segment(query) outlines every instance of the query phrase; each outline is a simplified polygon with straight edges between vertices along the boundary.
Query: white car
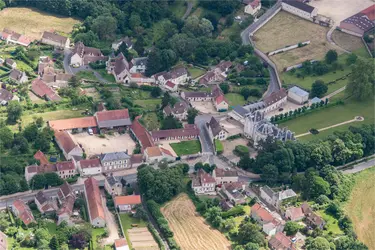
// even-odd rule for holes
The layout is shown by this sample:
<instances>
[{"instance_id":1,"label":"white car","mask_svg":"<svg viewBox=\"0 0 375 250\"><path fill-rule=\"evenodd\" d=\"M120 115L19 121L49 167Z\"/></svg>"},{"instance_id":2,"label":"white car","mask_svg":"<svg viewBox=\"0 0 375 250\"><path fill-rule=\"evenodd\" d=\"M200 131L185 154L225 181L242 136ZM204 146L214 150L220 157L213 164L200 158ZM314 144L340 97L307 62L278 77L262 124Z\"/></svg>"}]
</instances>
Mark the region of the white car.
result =
<instances>
[{"instance_id":1,"label":"white car","mask_svg":"<svg viewBox=\"0 0 375 250\"><path fill-rule=\"evenodd\" d=\"M91 135L93 135L93 131L90 127L88 130L88 134Z\"/></svg>"},{"instance_id":2,"label":"white car","mask_svg":"<svg viewBox=\"0 0 375 250\"><path fill-rule=\"evenodd\" d=\"M235 20L241 20L241 16L237 16L236 15Z\"/></svg>"}]
</instances>

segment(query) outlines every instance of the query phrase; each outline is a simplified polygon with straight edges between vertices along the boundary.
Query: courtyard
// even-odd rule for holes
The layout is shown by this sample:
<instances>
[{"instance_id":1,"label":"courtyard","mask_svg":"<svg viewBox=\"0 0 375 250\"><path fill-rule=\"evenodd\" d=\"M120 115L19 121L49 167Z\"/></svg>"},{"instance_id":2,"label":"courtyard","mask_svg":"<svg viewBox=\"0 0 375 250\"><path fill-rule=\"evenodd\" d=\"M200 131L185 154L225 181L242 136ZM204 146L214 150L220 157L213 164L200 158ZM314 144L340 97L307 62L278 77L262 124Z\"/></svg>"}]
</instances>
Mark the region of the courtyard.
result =
<instances>
[{"instance_id":1,"label":"courtyard","mask_svg":"<svg viewBox=\"0 0 375 250\"><path fill-rule=\"evenodd\" d=\"M216 109L211 101L200 102L196 101L192 101L191 103L192 107L193 107L199 111L200 112L206 114L217 114L220 113L216 111Z\"/></svg>"},{"instance_id":2,"label":"courtyard","mask_svg":"<svg viewBox=\"0 0 375 250\"><path fill-rule=\"evenodd\" d=\"M120 152L127 152L131 155L136 145L128 133L121 135L117 133L113 135L106 135L104 139L98 136L100 135L90 135L87 133L80 133L78 134L72 134L72 136L77 143L81 145L84 149L87 156L88 157L95 155L98 155L103 153Z\"/></svg>"},{"instance_id":3,"label":"courtyard","mask_svg":"<svg viewBox=\"0 0 375 250\"><path fill-rule=\"evenodd\" d=\"M237 138L239 139L231 140L227 140L222 142L222 143L224 147L224 152L221 154L225 157L230 161L236 164L239 162L240 158L240 157L234 154L233 151L237 145L241 145L245 146L247 145L249 141L247 139L243 138ZM256 152L254 148L249 147L250 157L255 157L257 153Z\"/></svg>"},{"instance_id":4,"label":"courtyard","mask_svg":"<svg viewBox=\"0 0 375 250\"><path fill-rule=\"evenodd\" d=\"M243 126L241 123L236 121L232 119L228 119L220 121L220 125L226 130L228 131L228 136L234 136L232 135L242 134L243 132Z\"/></svg>"}]
</instances>

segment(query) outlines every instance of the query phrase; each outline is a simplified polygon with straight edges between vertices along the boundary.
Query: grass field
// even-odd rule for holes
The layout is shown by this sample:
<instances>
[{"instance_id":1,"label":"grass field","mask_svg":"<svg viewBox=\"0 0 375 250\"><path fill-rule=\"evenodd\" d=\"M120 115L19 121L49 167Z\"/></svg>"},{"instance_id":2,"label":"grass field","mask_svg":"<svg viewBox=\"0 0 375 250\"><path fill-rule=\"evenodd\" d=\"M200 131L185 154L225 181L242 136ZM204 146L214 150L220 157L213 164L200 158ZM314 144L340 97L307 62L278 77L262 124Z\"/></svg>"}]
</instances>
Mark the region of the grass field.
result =
<instances>
[{"instance_id":1,"label":"grass field","mask_svg":"<svg viewBox=\"0 0 375 250\"><path fill-rule=\"evenodd\" d=\"M350 217L353 222L354 228L357 235L359 239L363 242L371 249L375 249L375 239L374 235L375 221L375 181L374 183L375 175L375 167L371 168L363 171L355 175L355 184L349 199L345 207L346 214Z\"/></svg>"},{"instance_id":2,"label":"grass field","mask_svg":"<svg viewBox=\"0 0 375 250\"><path fill-rule=\"evenodd\" d=\"M342 235L343 233L341 229L339 228L338 224L338 220L333 217L325 212L324 210L319 210L318 209L317 214L321 216L327 224L326 225L328 234L330 232L331 232L335 235Z\"/></svg>"},{"instance_id":3,"label":"grass field","mask_svg":"<svg viewBox=\"0 0 375 250\"><path fill-rule=\"evenodd\" d=\"M329 28L317 25L313 23L283 11L281 11L259 30L254 35L254 41L259 49L264 52L268 52L282 48L288 45L298 44L299 42L310 41L311 43L307 46L271 56L271 58L275 63L280 73L283 69L283 68L297 64L307 60L318 59L323 58L327 51L332 48L328 41L326 39L326 34Z\"/></svg>"},{"instance_id":4,"label":"grass field","mask_svg":"<svg viewBox=\"0 0 375 250\"><path fill-rule=\"evenodd\" d=\"M363 124L370 124L374 123L375 114L374 103L374 99L360 102L350 99L346 101L344 105L340 105L329 107L325 109L314 112L301 117L284 122L279 124L280 127L287 127L297 135L308 132L312 128L320 129L326 127L349 120L354 119L355 116L363 116L365 121L359 122L354 122L350 124L342 126L359 126ZM326 135L331 134L339 129L342 129L342 127L334 127L336 128L329 129L325 131ZM310 139L318 138L322 138L323 133L319 133L317 138L317 135L311 137ZM306 140L306 138L302 137L298 139Z\"/></svg>"},{"instance_id":5,"label":"grass field","mask_svg":"<svg viewBox=\"0 0 375 250\"><path fill-rule=\"evenodd\" d=\"M96 71L106 80L109 82L116 83L115 77L111 74L108 74L106 69L97 69Z\"/></svg>"},{"instance_id":6,"label":"grass field","mask_svg":"<svg viewBox=\"0 0 375 250\"><path fill-rule=\"evenodd\" d=\"M61 32L67 34L71 32L74 24L80 23L80 21L76 19L72 18L55 16L32 8L4 8L0 13L0 30L3 30L5 27L27 36L33 39L40 39L43 31L56 31Z\"/></svg>"},{"instance_id":7,"label":"grass field","mask_svg":"<svg viewBox=\"0 0 375 250\"><path fill-rule=\"evenodd\" d=\"M165 205L161 210L168 222L170 227L174 234L174 238L181 249L188 250L219 250L230 249L230 242L217 230L212 229L207 225L202 217L196 215L195 206L186 194L181 194Z\"/></svg>"},{"instance_id":8,"label":"grass field","mask_svg":"<svg viewBox=\"0 0 375 250\"><path fill-rule=\"evenodd\" d=\"M190 140L188 141L184 141L177 143L171 143L170 145L176 153L178 156L185 155L195 154L199 152L201 152L201 146L199 140Z\"/></svg>"},{"instance_id":9,"label":"grass field","mask_svg":"<svg viewBox=\"0 0 375 250\"><path fill-rule=\"evenodd\" d=\"M142 120L144 125L145 125L146 129L150 131L154 130L158 130L156 129L160 128L160 124L158 120L157 116L155 112L149 112L151 113L147 113L142 116Z\"/></svg>"},{"instance_id":10,"label":"grass field","mask_svg":"<svg viewBox=\"0 0 375 250\"><path fill-rule=\"evenodd\" d=\"M176 15L176 17L181 18L182 18L186 10L186 2L184 1L177 0L176 2L175 0L173 4L169 6L169 8L172 12L172 13Z\"/></svg>"},{"instance_id":11,"label":"grass field","mask_svg":"<svg viewBox=\"0 0 375 250\"><path fill-rule=\"evenodd\" d=\"M216 152L223 152L224 148L222 142L220 140L216 139L215 140L215 146Z\"/></svg>"},{"instance_id":12,"label":"grass field","mask_svg":"<svg viewBox=\"0 0 375 250\"><path fill-rule=\"evenodd\" d=\"M88 71L89 70L85 71L81 71L76 74L77 78L79 79L83 79L95 81L99 80L97 78L92 71Z\"/></svg>"},{"instance_id":13,"label":"grass field","mask_svg":"<svg viewBox=\"0 0 375 250\"><path fill-rule=\"evenodd\" d=\"M143 100L141 99L137 99L136 101L135 99L135 103L143 107L151 110L155 110L156 106L156 105L160 105L161 103L161 99L147 99Z\"/></svg>"},{"instance_id":14,"label":"grass field","mask_svg":"<svg viewBox=\"0 0 375 250\"><path fill-rule=\"evenodd\" d=\"M228 93L224 95L226 96L225 97L228 101L230 106L233 107L237 105L241 105L241 106L247 103L243 96L237 93Z\"/></svg>"}]
</instances>

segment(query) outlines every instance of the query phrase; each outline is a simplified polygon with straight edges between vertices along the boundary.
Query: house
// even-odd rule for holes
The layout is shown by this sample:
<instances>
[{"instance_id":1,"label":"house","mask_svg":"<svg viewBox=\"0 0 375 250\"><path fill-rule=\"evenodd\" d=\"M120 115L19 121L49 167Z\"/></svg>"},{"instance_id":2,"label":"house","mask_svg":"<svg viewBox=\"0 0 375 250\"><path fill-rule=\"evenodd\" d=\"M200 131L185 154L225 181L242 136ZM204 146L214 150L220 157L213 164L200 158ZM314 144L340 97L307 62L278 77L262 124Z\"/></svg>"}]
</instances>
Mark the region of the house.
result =
<instances>
[{"instance_id":1,"label":"house","mask_svg":"<svg viewBox=\"0 0 375 250\"><path fill-rule=\"evenodd\" d=\"M205 172L203 169L199 169L195 177L193 178L192 183L192 188L197 195L202 194L210 195L214 195L217 193L215 192L216 180L210 174Z\"/></svg>"},{"instance_id":2,"label":"house","mask_svg":"<svg viewBox=\"0 0 375 250\"><path fill-rule=\"evenodd\" d=\"M253 16L260 10L262 5L260 0L250 0L248 1L243 1L247 3L246 4L244 11L247 14L249 14Z\"/></svg>"},{"instance_id":3,"label":"house","mask_svg":"<svg viewBox=\"0 0 375 250\"><path fill-rule=\"evenodd\" d=\"M5 250L9 249L7 247L7 237L4 233L0 231L0 250Z\"/></svg>"},{"instance_id":4,"label":"house","mask_svg":"<svg viewBox=\"0 0 375 250\"><path fill-rule=\"evenodd\" d=\"M92 62L103 61L107 61L108 57L104 56L100 50L92 47L88 47L83 44L82 42L77 42L79 43L76 43L74 48L72 52L72 55L70 59L70 64L73 65L82 66L87 65Z\"/></svg>"},{"instance_id":5,"label":"house","mask_svg":"<svg viewBox=\"0 0 375 250\"><path fill-rule=\"evenodd\" d=\"M233 119L240 122L241 124L245 124L245 119L248 114L251 113L250 111L246 109L242 106L240 105L236 105L238 106L234 106L231 112L228 113L228 116Z\"/></svg>"},{"instance_id":6,"label":"house","mask_svg":"<svg viewBox=\"0 0 375 250\"><path fill-rule=\"evenodd\" d=\"M222 184L229 183L238 182L239 178L238 179L238 174L236 170L226 170L219 168L215 168L212 175L215 179L217 185Z\"/></svg>"},{"instance_id":7,"label":"house","mask_svg":"<svg viewBox=\"0 0 375 250\"><path fill-rule=\"evenodd\" d=\"M109 74L113 74L117 83L126 83L126 84L130 83L130 76L131 78L130 71L130 66L126 58L123 54L124 53L121 53L116 56L117 57L111 58L107 61L107 71Z\"/></svg>"},{"instance_id":8,"label":"house","mask_svg":"<svg viewBox=\"0 0 375 250\"><path fill-rule=\"evenodd\" d=\"M206 124L208 132L212 142L214 142L215 139L221 141L226 140L226 139L228 135L228 131L224 129L214 117L212 117L210 121L207 123Z\"/></svg>"},{"instance_id":9,"label":"house","mask_svg":"<svg viewBox=\"0 0 375 250\"><path fill-rule=\"evenodd\" d=\"M83 155L83 151L81 147L75 142L73 140L70 134L66 131L59 131L55 132L55 140L57 144L62 151L66 159L70 160L72 159L76 160L80 160L81 159Z\"/></svg>"},{"instance_id":10,"label":"house","mask_svg":"<svg viewBox=\"0 0 375 250\"><path fill-rule=\"evenodd\" d=\"M84 181L84 187L85 197L87 205L87 208L91 225L95 227L105 227L106 223L105 219L105 215L98 183L99 182L92 177L90 177Z\"/></svg>"},{"instance_id":11,"label":"house","mask_svg":"<svg viewBox=\"0 0 375 250\"><path fill-rule=\"evenodd\" d=\"M286 11L290 13L311 21L313 20L313 18L317 16L318 9L314 7L304 3L303 1L289 0L282 0L282 10Z\"/></svg>"},{"instance_id":12,"label":"house","mask_svg":"<svg viewBox=\"0 0 375 250\"><path fill-rule=\"evenodd\" d=\"M182 120L187 120L187 112L189 108L189 106L186 102L182 101L181 102L177 102L172 108L169 104L163 109L163 114L166 116L172 115L172 116L181 121Z\"/></svg>"},{"instance_id":13,"label":"house","mask_svg":"<svg viewBox=\"0 0 375 250\"><path fill-rule=\"evenodd\" d=\"M25 167L25 178L27 182L30 182L31 178L37 174L50 173L56 173L57 171L56 165L54 164L42 164L40 165L32 165Z\"/></svg>"},{"instance_id":14,"label":"house","mask_svg":"<svg viewBox=\"0 0 375 250\"><path fill-rule=\"evenodd\" d=\"M133 58L130 63L129 66L129 72L132 73L145 73L147 66L148 61L148 57L141 57L137 58Z\"/></svg>"},{"instance_id":15,"label":"house","mask_svg":"<svg viewBox=\"0 0 375 250\"><path fill-rule=\"evenodd\" d=\"M33 222L35 223L35 220L33 215L29 207L29 206L26 205L25 202L19 199L17 199L12 203L11 208L12 213L17 217L21 219L26 226Z\"/></svg>"},{"instance_id":16,"label":"house","mask_svg":"<svg viewBox=\"0 0 375 250\"><path fill-rule=\"evenodd\" d=\"M243 194L243 193L245 189L245 183L241 182L233 182L229 183L226 183L222 184L222 188L221 191L227 199L233 203L235 205L243 204L246 203L246 195Z\"/></svg>"},{"instance_id":17,"label":"house","mask_svg":"<svg viewBox=\"0 0 375 250\"><path fill-rule=\"evenodd\" d=\"M67 198L71 196L75 198L76 197L72 188L70 184L65 181L64 182L59 188L57 195L58 200L60 204L64 203L65 202Z\"/></svg>"},{"instance_id":18,"label":"house","mask_svg":"<svg viewBox=\"0 0 375 250\"><path fill-rule=\"evenodd\" d=\"M128 247L127 240L124 238L120 239L115 240L115 250L129 250L129 245Z\"/></svg>"},{"instance_id":19,"label":"house","mask_svg":"<svg viewBox=\"0 0 375 250\"><path fill-rule=\"evenodd\" d=\"M8 102L12 100L13 98L13 94L9 91L5 89L1 88L0 89L0 104L4 106L8 104Z\"/></svg>"},{"instance_id":20,"label":"house","mask_svg":"<svg viewBox=\"0 0 375 250\"><path fill-rule=\"evenodd\" d=\"M313 211L309 205L306 202L301 205L302 212L303 212L305 216L305 220L307 225L313 228L318 228L323 229L326 223L321 217L314 212Z\"/></svg>"},{"instance_id":21,"label":"house","mask_svg":"<svg viewBox=\"0 0 375 250\"><path fill-rule=\"evenodd\" d=\"M64 221L68 223L69 225L74 223L70 222L70 218L73 213L73 209L75 201L75 197L73 196L68 196L66 200L62 203L61 207L58 209L57 214L58 219L57 221L57 225L59 225Z\"/></svg>"},{"instance_id":22,"label":"house","mask_svg":"<svg viewBox=\"0 0 375 250\"><path fill-rule=\"evenodd\" d=\"M154 143L150 134L143 126L139 121L140 117L141 116L137 116L130 127L131 134L134 139L140 144L142 153L148 147L153 147L154 145Z\"/></svg>"},{"instance_id":23,"label":"house","mask_svg":"<svg viewBox=\"0 0 375 250\"><path fill-rule=\"evenodd\" d=\"M112 43L112 49L116 51L118 50L122 43L125 43L126 44L128 49L132 49L133 45L133 43L129 37L127 36L125 37L120 39Z\"/></svg>"},{"instance_id":24,"label":"house","mask_svg":"<svg viewBox=\"0 0 375 250\"><path fill-rule=\"evenodd\" d=\"M177 85L183 85L187 83L189 79L188 74L188 72L185 67L177 67L168 72L163 72L156 74L153 76L157 84L164 85L168 82L166 81L170 81Z\"/></svg>"},{"instance_id":25,"label":"house","mask_svg":"<svg viewBox=\"0 0 375 250\"><path fill-rule=\"evenodd\" d=\"M292 221L299 221L305 218L305 215L301 207L290 207L286 209L284 217Z\"/></svg>"},{"instance_id":26,"label":"house","mask_svg":"<svg viewBox=\"0 0 375 250\"><path fill-rule=\"evenodd\" d=\"M114 152L110 153L102 154L100 156L100 160L102 167L102 171L105 172L113 171L117 170L121 170L126 168L130 168L130 156L125 152Z\"/></svg>"},{"instance_id":27,"label":"house","mask_svg":"<svg viewBox=\"0 0 375 250\"><path fill-rule=\"evenodd\" d=\"M31 88L32 92L41 98L45 99L48 101L57 102L61 101L61 97L50 87L42 80L40 79L36 79L32 81L32 85Z\"/></svg>"},{"instance_id":28,"label":"house","mask_svg":"<svg viewBox=\"0 0 375 250\"><path fill-rule=\"evenodd\" d=\"M272 236L271 238L268 242L268 245L271 250L296 250L295 244L291 241L289 237L287 237L284 233L280 232L279 232Z\"/></svg>"},{"instance_id":29,"label":"house","mask_svg":"<svg viewBox=\"0 0 375 250\"><path fill-rule=\"evenodd\" d=\"M221 83L222 82L226 79L229 69L232 65L233 64L229 61L223 61L216 65L215 68L210 71L209 71L199 79L199 84Z\"/></svg>"},{"instance_id":30,"label":"house","mask_svg":"<svg viewBox=\"0 0 375 250\"><path fill-rule=\"evenodd\" d=\"M140 205L141 203L141 196L139 195L129 195L127 196L118 196L114 197L114 200L115 206L121 214L122 213L127 213L132 212L132 211L136 205Z\"/></svg>"},{"instance_id":31,"label":"house","mask_svg":"<svg viewBox=\"0 0 375 250\"><path fill-rule=\"evenodd\" d=\"M9 80L13 81L17 83L26 83L28 80L28 78L25 72L15 69L12 69L9 76Z\"/></svg>"},{"instance_id":32,"label":"house","mask_svg":"<svg viewBox=\"0 0 375 250\"><path fill-rule=\"evenodd\" d=\"M130 73L130 79L129 77L131 83L135 83L139 86L146 85L150 85L154 83L155 83L155 79L151 77L147 77L145 76L141 73Z\"/></svg>"},{"instance_id":33,"label":"house","mask_svg":"<svg viewBox=\"0 0 375 250\"><path fill-rule=\"evenodd\" d=\"M340 30L344 32L352 35L361 37L368 31L375 27L375 4L374 4L369 7L354 15L342 21L341 21L339 26Z\"/></svg>"},{"instance_id":34,"label":"house","mask_svg":"<svg viewBox=\"0 0 375 250\"><path fill-rule=\"evenodd\" d=\"M48 121L50 128L56 131L83 132L89 130L87 129L92 129L94 133L97 133L97 121L95 117L91 116L92 117L71 118L72 119L56 120Z\"/></svg>"},{"instance_id":35,"label":"house","mask_svg":"<svg viewBox=\"0 0 375 250\"><path fill-rule=\"evenodd\" d=\"M110 110L106 111L96 112L95 115L99 129L102 130L110 130L114 129L119 130L125 129L132 124L129 115L128 109L123 109L119 110Z\"/></svg>"},{"instance_id":36,"label":"house","mask_svg":"<svg viewBox=\"0 0 375 250\"><path fill-rule=\"evenodd\" d=\"M131 168L137 168L141 165L144 164L143 157L143 155L141 154L134 154L132 156L131 154L130 162L131 164Z\"/></svg>"},{"instance_id":37,"label":"house","mask_svg":"<svg viewBox=\"0 0 375 250\"><path fill-rule=\"evenodd\" d=\"M172 92L176 92L177 90L178 85L174 83L171 81L167 81L164 86L166 89Z\"/></svg>"},{"instance_id":38,"label":"house","mask_svg":"<svg viewBox=\"0 0 375 250\"><path fill-rule=\"evenodd\" d=\"M288 90L288 95L287 99L290 101L301 105L308 101L309 95L310 94L306 91L296 86L294 86Z\"/></svg>"},{"instance_id":39,"label":"house","mask_svg":"<svg viewBox=\"0 0 375 250\"><path fill-rule=\"evenodd\" d=\"M63 162L58 162L56 163L57 173L60 177L60 178L65 179L70 178L78 174L76 168L75 162L71 161L61 161Z\"/></svg>"},{"instance_id":40,"label":"house","mask_svg":"<svg viewBox=\"0 0 375 250\"><path fill-rule=\"evenodd\" d=\"M46 31L44 31L42 36L41 43L47 44L56 47L63 49L65 48L69 48L70 44L70 39L67 37L59 35L58 34Z\"/></svg>"},{"instance_id":41,"label":"house","mask_svg":"<svg viewBox=\"0 0 375 250\"><path fill-rule=\"evenodd\" d=\"M252 218L260 224L263 225L273 221L274 219L274 218L271 213L258 203L257 203L251 207L251 218Z\"/></svg>"},{"instance_id":42,"label":"house","mask_svg":"<svg viewBox=\"0 0 375 250\"><path fill-rule=\"evenodd\" d=\"M185 123L184 128L176 129L162 130L152 131L151 134L152 140L155 142L166 140L188 140L197 139L199 135L199 128L194 124L186 124Z\"/></svg>"},{"instance_id":43,"label":"house","mask_svg":"<svg viewBox=\"0 0 375 250\"><path fill-rule=\"evenodd\" d=\"M102 166L99 158L95 158L93 159L85 159L78 161L77 166L78 170L82 176L88 176L100 174L102 173Z\"/></svg>"},{"instance_id":44,"label":"house","mask_svg":"<svg viewBox=\"0 0 375 250\"><path fill-rule=\"evenodd\" d=\"M285 222L283 221L277 220L279 219L274 218L272 221L262 225L262 229L264 233L268 236L272 236L277 234L275 233L281 232L283 231L285 224Z\"/></svg>"},{"instance_id":45,"label":"house","mask_svg":"<svg viewBox=\"0 0 375 250\"><path fill-rule=\"evenodd\" d=\"M35 203L36 204L38 209L41 214L51 213L57 210L57 206L54 203L52 199L48 199L45 195L43 191L39 191L36 195L34 199Z\"/></svg>"},{"instance_id":46,"label":"house","mask_svg":"<svg viewBox=\"0 0 375 250\"><path fill-rule=\"evenodd\" d=\"M265 105L265 108L262 110L266 113L267 113L280 108L287 102L287 92L285 89L281 89L277 91L272 93L268 96L262 99Z\"/></svg>"},{"instance_id":47,"label":"house","mask_svg":"<svg viewBox=\"0 0 375 250\"><path fill-rule=\"evenodd\" d=\"M144 156L147 163L152 164L160 162L160 161L165 160L168 162L170 162L175 161L176 157L168 150L161 147L156 146L150 147L149 147L144 150Z\"/></svg>"},{"instance_id":48,"label":"house","mask_svg":"<svg viewBox=\"0 0 375 250\"><path fill-rule=\"evenodd\" d=\"M228 110L229 106L229 104L227 100L224 95L225 94L220 94L220 95L215 98L214 97L214 102L213 102L215 107L218 112L224 111Z\"/></svg>"},{"instance_id":49,"label":"house","mask_svg":"<svg viewBox=\"0 0 375 250\"><path fill-rule=\"evenodd\" d=\"M120 196L122 193L122 189L123 187L121 181L118 180L111 174L105 178L104 188L110 195L115 196Z\"/></svg>"},{"instance_id":50,"label":"house","mask_svg":"<svg viewBox=\"0 0 375 250\"><path fill-rule=\"evenodd\" d=\"M67 74L62 72L62 70L58 70L54 68L54 62L47 56L41 56L39 59L38 70L38 74L40 79L44 81L45 83L50 84L49 86L53 85L57 85L61 87L64 87L68 85L68 83L73 76L72 74Z\"/></svg>"},{"instance_id":51,"label":"house","mask_svg":"<svg viewBox=\"0 0 375 250\"><path fill-rule=\"evenodd\" d=\"M278 209L280 209L282 202L284 202L292 198L294 198L297 196L295 192L291 189L283 190L278 192L274 192L270 187L266 186L260 188L260 195L262 199L263 199L269 204L273 206Z\"/></svg>"},{"instance_id":52,"label":"house","mask_svg":"<svg viewBox=\"0 0 375 250\"><path fill-rule=\"evenodd\" d=\"M6 59L5 60L5 65L13 69L15 69L17 66L16 62L12 59L8 58Z\"/></svg>"},{"instance_id":53,"label":"house","mask_svg":"<svg viewBox=\"0 0 375 250\"><path fill-rule=\"evenodd\" d=\"M228 109L229 105L222 91L218 85L215 85L209 93L203 92L182 92L181 95L182 98L189 102L208 102L208 101L212 102L215 107L217 111L224 111Z\"/></svg>"},{"instance_id":54,"label":"house","mask_svg":"<svg viewBox=\"0 0 375 250\"><path fill-rule=\"evenodd\" d=\"M6 44L12 43L13 44L19 45L27 47L30 45L31 41L28 37L25 36L11 30L7 28L4 28L0 35L0 39L6 41Z\"/></svg>"}]
</instances>

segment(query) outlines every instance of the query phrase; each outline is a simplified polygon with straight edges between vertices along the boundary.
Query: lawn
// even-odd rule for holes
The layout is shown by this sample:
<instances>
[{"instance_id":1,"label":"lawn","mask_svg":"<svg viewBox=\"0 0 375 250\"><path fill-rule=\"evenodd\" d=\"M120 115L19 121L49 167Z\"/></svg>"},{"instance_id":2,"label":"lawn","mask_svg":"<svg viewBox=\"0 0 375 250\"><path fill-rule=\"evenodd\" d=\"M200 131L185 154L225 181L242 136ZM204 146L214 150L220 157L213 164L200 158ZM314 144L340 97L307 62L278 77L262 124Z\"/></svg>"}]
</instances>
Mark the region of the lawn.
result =
<instances>
[{"instance_id":1,"label":"lawn","mask_svg":"<svg viewBox=\"0 0 375 250\"><path fill-rule=\"evenodd\" d=\"M143 115L141 120L144 125L148 131L157 130L159 127L160 129L160 124L158 120L157 116L155 112L151 112Z\"/></svg>"},{"instance_id":2,"label":"lawn","mask_svg":"<svg viewBox=\"0 0 375 250\"><path fill-rule=\"evenodd\" d=\"M81 71L76 74L76 75L78 79L83 79L95 81L98 81L97 77L96 77L92 71Z\"/></svg>"},{"instance_id":3,"label":"lawn","mask_svg":"<svg viewBox=\"0 0 375 250\"><path fill-rule=\"evenodd\" d=\"M245 100L243 96L237 93L227 93L226 95L225 93L225 98L228 100L230 108L235 106L240 105L242 106L249 102L258 100L260 98L258 98L251 96L246 100Z\"/></svg>"},{"instance_id":4,"label":"lawn","mask_svg":"<svg viewBox=\"0 0 375 250\"><path fill-rule=\"evenodd\" d=\"M374 211L375 203L375 184L374 180L375 178L375 166L359 173L355 175L355 183L352 192L348 201L344 208L345 212L352 220L355 231L358 236L359 240L363 242L367 245L369 249L375 249L375 238L373 232L375 225L375 209Z\"/></svg>"},{"instance_id":5,"label":"lawn","mask_svg":"<svg viewBox=\"0 0 375 250\"><path fill-rule=\"evenodd\" d=\"M282 72L283 68L297 64L307 60L316 59L322 59L328 50L333 48L326 39L326 34L329 28L318 25L283 11L281 11L259 30L254 35L254 40L258 48L265 53L290 45L298 44L299 42L310 41L311 43L305 47L299 48L272 56L271 58L277 66L278 71Z\"/></svg>"},{"instance_id":6,"label":"lawn","mask_svg":"<svg viewBox=\"0 0 375 250\"><path fill-rule=\"evenodd\" d=\"M215 139L215 146L216 152L218 152L222 153L224 150L224 149L223 145L221 141L217 139Z\"/></svg>"},{"instance_id":7,"label":"lawn","mask_svg":"<svg viewBox=\"0 0 375 250\"><path fill-rule=\"evenodd\" d=\"M107 69L97 69L96 71L107 81L109 82L116 83L115 77L111 74L108 74L106 70Z\"/></svg>"},{"instance_id":8,"label":"lawn","mask_svg":"<svg viewBox=\"0 0 375 250\"><path fill-rule=\"evenodd\" d=\"M96 249L98 248L98 244L97 239L99 237L105 233L105 229L103 228L94 228L92 231L92 236L93 248L91 249Z\"/></svg>"},{"instance_id":9,"label":"lawn","mask_svg":"<svg viewBox=\"0 0 375 250\"><path fill-rule=\"evenodd\" d=\"M27 36L33 39L40 39L43 31L50 31L52 30L67 34L71 32L74 24L80 23L81 22L77 19L48 14L48 13L31 8L4 8L0 13L0 30L6 27L19 33L25 34Z\"/></svg>"},{"instance_id":10,"label":"lawn","mask_svg":"<svg viewBox=\"0 0 375 250\"><path fill-rule=\"evenodd\" d=\"M150 92L139 89L129 88L124 88L120 91L122 92L118 94L122 95L120 96L131 98L132 100L136 100L149 99L151 98Z\"/></svg>"},{"instance_id":11,"label":"lawn","mask_svg":"<svg viewBox=\"0 0 375 250\"><path fill-rule=\"evenodd\" d=\"M176 153L178 156L195 154L201 152L201 146L199 140L191 140L189 141L184 141L177 143L171 143L170 145Z\"/></svg>"},{"instance_id":12,"label":"lawn","mask_svg":"<svg viewBox=\"0 0 375 250\"><path fill-rule=\"evenodd\" d=\"M347 99L343 105L332 106L324 109L307 114L307 115L296 118L279 124L280 127L287 127L297 135L308 132L312 128L320 129L326 127L339 123L353 119L356 116L363 116L365 121L359 122L354 122L348 125L342 125L345 126L359 126L363 124L370 124L374 123L374 117L375 119L374 110L374 99L360 102L351 99ZM342 128L340 127L341 126L326 130L331 134L335 131Z\"/></svg>"},{"instance_id":13,"label":"lawn","mask_svg":"<svg viewBox=\"0 0 375 250\"><path fill-rule=\"evenodd\" d=\"M136 104L141 106L147 109L151 110L155 110L156 106L156 105L160 105L161 103L161 99L147 99L143 100L143 99L138 100L138 99L134 101Z\"/></svg>"},{"instance_id":14,"label":"lawn","mask_svg":"<svg viewBox=\"0 0 375 250\"><path fill-rule=\"evenodd\" d=\"M340 228L339 228L338 224L338 220L331 216L332 215L326 214L324 210L318 210L316 213L324 219L327 224L326 223L327 231L327 232L331 232L335 235L340 235L344 234Z\"/></svg>"},{"instance_id":15,"label":"lawn","mask_svg":"<svg viewBox=\"0 0 375 250\"><path fill-rule=\"evenodd\" d=\"M139 228L140 227L147 227L147 226L146 222L140 219L135 218L131 216L132 215L125 213L123 213L119 215L121 224L122 225L123 233L125 236L129 245L130 249L132 249L131 247L131 243L127 230L132 228L132 224L137 224Z\"/></svg>"},{"instance_id":16,"label":"lawn","mask_svg":"<svg viewBox=\"0 0 375 250\"><path fill-rule=\"evenodd\" d=\"M206 71L202 69L195 67L190 67L187 69L192 79L194 79L203 75L207 72Z\"/></svg>"}]
</instances>

